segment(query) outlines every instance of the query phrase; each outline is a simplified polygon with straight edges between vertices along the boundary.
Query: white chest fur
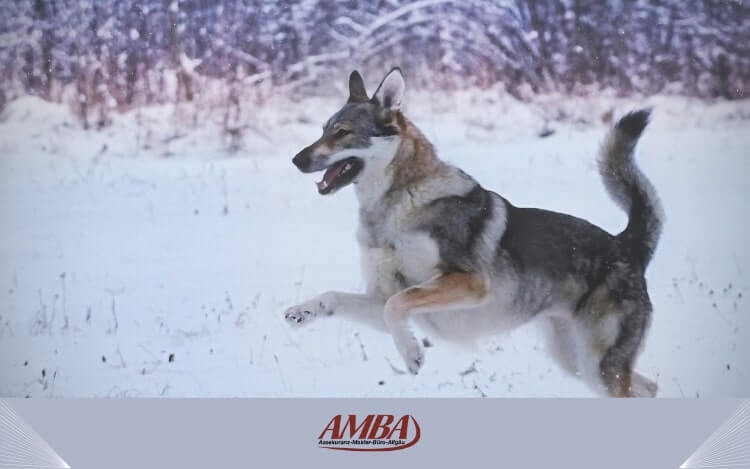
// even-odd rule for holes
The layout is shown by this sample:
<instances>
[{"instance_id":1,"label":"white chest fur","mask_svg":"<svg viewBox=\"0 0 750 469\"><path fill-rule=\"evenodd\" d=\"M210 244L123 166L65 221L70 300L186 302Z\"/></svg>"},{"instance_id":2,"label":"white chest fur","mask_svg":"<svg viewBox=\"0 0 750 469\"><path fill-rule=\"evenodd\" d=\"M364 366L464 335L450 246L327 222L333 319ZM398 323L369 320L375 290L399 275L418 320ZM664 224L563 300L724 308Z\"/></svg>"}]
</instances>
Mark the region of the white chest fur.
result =
<instances>
[{"instance_id":1,"label":"white chest fur","mask_svg":"<svg viewBox=\"0 0 750 469\"><path fill-rule=\"evenodd\" d=\"M477 183L455 168L445 165L432 167L430 177L423 177L406 188L393 191L394 174L388 165L383 166L384 159L369 163L357 184L357 194L360 204L360 224L358 233L363 271L371 294L378 294L386 298L409 286L424 282L439 274L440 254L437 242L425 231L417 225L425 213L425 207L436 199L464 194ZM391 145L390 149L395 152L394 142L384 142Z\"/></svg>"},{"instance_id":2,"label":"white chest fur","mask_svg":"<svg viewBox=\"0 0 750 469\"><path fill-rule=\"evenodd\" d=\"M427 233L398 225L393 221L405 219L398 217L387 216L378 223L361 223L358 235L361 252L361 260L363 272L368 285L368 292L381 295L386 298L403 289L407 285L412 285L426 281L438 274L439 254L438 244Z\"/></svg>"},{"instance_id":3,"label":"white chest fur","mask_svg":"<svg viewBox=\"0 0 750 469\"><path fill-rule=\"evenodd\" d=\"M368 284L368 291L378 293L384 297L388 297L396 293L405 287L404 283L412 285L426 281L438 274L438 247L427 235L421 234L404 235L393 241L393 244L382 247L367 247L363 246L361 251L363 272Z\"/></svg>"}]
</instances>

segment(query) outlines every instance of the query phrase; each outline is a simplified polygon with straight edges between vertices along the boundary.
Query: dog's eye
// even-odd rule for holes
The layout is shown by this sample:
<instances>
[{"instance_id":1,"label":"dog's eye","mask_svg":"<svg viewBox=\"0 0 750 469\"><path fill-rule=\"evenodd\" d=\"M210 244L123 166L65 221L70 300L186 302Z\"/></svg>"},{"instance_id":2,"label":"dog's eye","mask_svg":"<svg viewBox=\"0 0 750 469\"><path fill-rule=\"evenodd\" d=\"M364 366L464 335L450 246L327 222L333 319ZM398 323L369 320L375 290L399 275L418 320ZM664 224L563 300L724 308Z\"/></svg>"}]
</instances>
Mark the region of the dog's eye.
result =
<instances>
[{"instance_id":1,"label":"dog's eye","mask_svg":"<svg viewBox=\"0 0 750 469\"><path fill-rule=\"evenodd\" d=\"M351 131L347 129L343 129L343 128L335 132L334 136L337 138L341 138L351 133Z\"/></svg>"}]
</instances>

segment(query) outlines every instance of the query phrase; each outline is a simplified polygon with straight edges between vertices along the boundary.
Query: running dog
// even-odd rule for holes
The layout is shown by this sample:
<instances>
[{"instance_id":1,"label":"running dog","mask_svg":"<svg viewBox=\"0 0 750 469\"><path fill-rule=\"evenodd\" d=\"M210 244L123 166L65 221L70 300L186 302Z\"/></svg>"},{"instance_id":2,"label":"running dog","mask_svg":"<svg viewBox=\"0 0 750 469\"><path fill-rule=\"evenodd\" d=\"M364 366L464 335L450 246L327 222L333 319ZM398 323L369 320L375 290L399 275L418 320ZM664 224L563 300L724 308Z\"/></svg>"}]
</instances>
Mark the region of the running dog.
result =
<instances>
[{"instance_id":1,"label":"running dog","mask_svg":"<svg viewBox=\"0 0 750 469\"><path fill-rule=\"evenodd\" d=\"M440 160L430 142L400 110L405 88L402 72L396 67L385 76L372 97L368 97L361 75L355 70L350 76L348 102L324 124L322 137L295 155L292 164L306 174L326 170L316 189L325 196L353 183L360 206L357 238L368 289L363 295L330 291L285 311L285 318L291 325L303 325L319 317L336 315L365 322L390 333L410 372L416 374L424 362L424 349L409 325L413 321L445 340L467 343L481 336L506 331L537 317L547 322L551 354L564 369L581 377L600 394L621 397L655 396L658 385L633 370L650 322L652 308L643 274L656 249L665 216L654 188L634 162L634 148L649 119L650 110L631 112L618 121L605 138L598 161L602 179L614 202L629 215L626 229L615 236L581 218L536 208L521 208L482 186L460 169Z\"/></svg>"}]
</instances>

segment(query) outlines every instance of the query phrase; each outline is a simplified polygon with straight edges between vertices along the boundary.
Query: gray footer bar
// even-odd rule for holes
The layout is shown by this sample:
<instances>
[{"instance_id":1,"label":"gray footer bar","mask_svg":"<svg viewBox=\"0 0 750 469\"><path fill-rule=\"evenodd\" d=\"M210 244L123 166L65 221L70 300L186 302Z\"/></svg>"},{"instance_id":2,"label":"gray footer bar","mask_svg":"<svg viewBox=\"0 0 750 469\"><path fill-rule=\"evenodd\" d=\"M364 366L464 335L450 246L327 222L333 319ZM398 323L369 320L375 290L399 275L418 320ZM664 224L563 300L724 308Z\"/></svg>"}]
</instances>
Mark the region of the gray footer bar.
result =
<instances>
[{"instance_id":1,"label":"gray footer bar","mask_svg":"<svg viewBox=\"0 0 750 469\"><path fill-rule=\"evenodd\" d=\"M3 443L0 467L71 467L75 469L289 467L302 464L314 467L381 467L385 463L447 466L473 464L496 468L630 468L743 467L742 448L747 446L747 424L742 425L748 401L736 400L492 399L161 399L104 400L88 399L37 400L4 399L0 400L9 410L0 421L0 439ZM406 441L414 440L416 422L419 428L418 441L405 448L386 451L336 451L324 447L319 438L328 429L325 440L336 436L336 422L343 426L351 414L353 424L374 426L377 415L394 416L389 429L393 429L400 417L409 415ZM47 466L33 450L34 434L53 451ZM731 456L720 466L722 450ZM738 449L720 447L732 441ZM398 438L401 427L392 432L392 439ZM34 465L24 463L24 457L38 462ZM55 466L53 454L59 455L60 465ZM13 423L13 412L17 420L26 424Z\"/></svg>"}]
</instances>

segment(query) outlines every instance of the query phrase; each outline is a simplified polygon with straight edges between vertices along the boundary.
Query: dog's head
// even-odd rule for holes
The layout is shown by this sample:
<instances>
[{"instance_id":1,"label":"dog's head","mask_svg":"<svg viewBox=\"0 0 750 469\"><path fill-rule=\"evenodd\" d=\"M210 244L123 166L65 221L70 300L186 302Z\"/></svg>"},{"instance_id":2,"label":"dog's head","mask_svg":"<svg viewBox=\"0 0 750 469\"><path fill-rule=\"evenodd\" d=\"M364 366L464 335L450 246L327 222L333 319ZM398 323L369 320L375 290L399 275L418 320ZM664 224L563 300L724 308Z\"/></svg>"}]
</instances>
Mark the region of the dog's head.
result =
<instances>
[{"instance_id":1,"label":"dog's head","mask_svg":"<svg viewBox=\"0 0 750 469\"><path fill-rule=\"evenodd\" d=\"M394 156L400 140L399 110L405 87L404 78L399 68L394 68L386 75L371 98L368 97L361 75L354 70L349 77L349 98L345 105L328 120L323 127L323 134L319 139L299 152L292 161L301 171L307 173L326 170L322 180L317 183L319 193L324 195L332 193L351 183L356 183L363 174L373 168L386 166Z\"/></svg>"}]
</instances>

